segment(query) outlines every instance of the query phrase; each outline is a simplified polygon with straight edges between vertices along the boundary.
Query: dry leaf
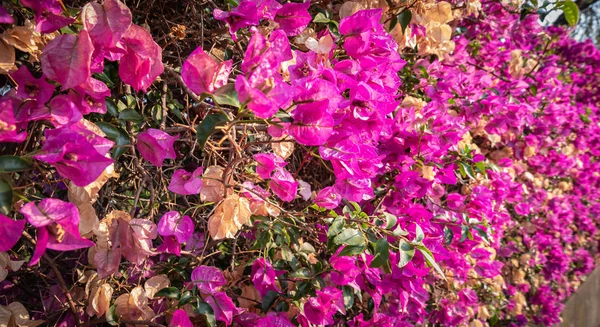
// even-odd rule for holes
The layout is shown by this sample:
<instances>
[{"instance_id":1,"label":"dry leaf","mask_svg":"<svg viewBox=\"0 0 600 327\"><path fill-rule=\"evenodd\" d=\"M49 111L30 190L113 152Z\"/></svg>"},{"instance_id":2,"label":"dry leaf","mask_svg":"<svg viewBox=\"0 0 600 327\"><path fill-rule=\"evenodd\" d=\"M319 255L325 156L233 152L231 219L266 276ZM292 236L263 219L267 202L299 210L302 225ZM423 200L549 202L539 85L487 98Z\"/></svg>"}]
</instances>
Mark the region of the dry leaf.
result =
<instances>
[{"instance_id":1,"label":"dry leaf","mask_svg":"<svg viewBox=\"0 0 600 327\"><path fill-rule=\"evenodd\" d=\"M294 143L292 142L274 142L270 144L272 148L274 153L284 159L288 158L293 153L294 149ZM279 141L284 138L273 138L274 141Z\"/></svg>"},{"instance_id":2,"label":"dry leaf","mask_svg":"<svg viewBox=\"0 0 600 327\"><path fill-rule=\"evenodd\" d=\"M130 294L123 294L116 299L114 304L116 307L117 314L127 320L151 320L154 315L153 310L148 305L148 300L145 291L141 286L137 286L132 290Z\"/></svg>"},{"instance_id":3,"label":"dry leaf","mask_svg":"<svg viewBox=\"0 0 600 327\"><path fill-rule=\"evenodd\" d=\"M219 166L209 166L204 172L202 177L203 181L203 186L200 192L200 197L201 201L217 202L223 199L225 191L225 186L222 182L225 169ZM231 184L231 176L227 180L227 184ZM228 193L232 193L234 191L230 188L228 188Z\"/></svg>"},{"instance_id":4,"label":"dry leaf","mask_svg":"<svg viewBox=\"0 0 600 327\"><path fill-rule=\"evenodd\" d=\"M7 307L0 305L0 326L5 327L35 327L41 325L45 321L39 320L30 320L29 314L27 310L21 303L17 302L12 302Z\"/></svg>"},{"instance_id":5,"label":"dry leaf","mask_svg":"<svg viewBox=\"0 0 600 327\"><path fill-rule=\"evenodd\" d=\"M16 69L15 64L16 57L15 55L15 51L14 47L6 43L3 38L0 38L0 74L6 74Z\"/></svg>"},{"instance_id":6,"label":"dry leaf","mask_svg":"<svg viewBox=\"0 0 600 327\"><path fill-rule=\"evenodd\" d=\"M262 303L262 300L260 294L254 286L250 285L244 285L241 289L242 293L241 296L237 298L239 305L239 307L248 309L248 312L260 313L260 308L257 308L256 303Z\"/></svg>"},{"instance_id":7,"label":"dry leaf","mask_svg":"<svg viewBox=\"0 0 600 327\"><path fill-rule=\"evenodd\" d=\"M86 312L91 316L95 315L99 318L106 314L109 308L113 292L113 288L109 284L105 283L100 283L100 279L96 279L97 283L95 283L96 285L92 287L89 298L88 306Z\"/></svg>"},{"instance_id":8,"label":"dry leaf","mask_svg":"<svg viewBox=\"0 0 600 327\"><path fill-rule=\"evenodd\" d=\"M365 5L361 3L353 1L347 1L340 7L339 12L340 19L350 16L359 11L365 9L367 9Z\"/></svg>"},{"instance_id":9,"label":"dry leaf","mask_svg":"<svg viewBox=\"0 0 600 327\"><path fill-rule=\"evenodd\" d=\"M208 222L208 229L213 239L217 240L227 238L234 238L235 235L244 224L251 226L250 218L251 216L251 211L249 202L246 198L240 197L236 194L232 194L218 204Z\"/></svg>"},{"instance_id":10,"label":"dry leaf","mask_svg":"<svg viewBox=\"0 0 600 327\"><path fill-rule=\"evenodd\" d=\"M16 26L9 29L4 32L3 35L4 40L10 45L22 51L35 55L41 54L35 39L39 39L40 37L39 33L36 34L35 30L29 28L25 26Z\"/></svg>"},{"instance_id":11,"label":"dry leaf","mask_svg":"<svg viewBox=\"0 0 600 327\"><path fill-rule=\"evenodd\" d=\"M153 298L156 293L162 289L170 286L170 281L166 275L156 275L158 276L154 276L146 281L144 285L145 290L147 298Z\"/></svg>"},{"instance_id":12,"label":"dry leaf","mask_svg":"<svg viewBox=\"0 0 600 327\"><path fill-rule=\"evenodd\" d=\"M9 270L14 272L20 269L24 262L25 261L12 261L7 253L3 252L0 252L0 281L2 281L7 277L8 273Z\"/></svg>"}]
</instances>

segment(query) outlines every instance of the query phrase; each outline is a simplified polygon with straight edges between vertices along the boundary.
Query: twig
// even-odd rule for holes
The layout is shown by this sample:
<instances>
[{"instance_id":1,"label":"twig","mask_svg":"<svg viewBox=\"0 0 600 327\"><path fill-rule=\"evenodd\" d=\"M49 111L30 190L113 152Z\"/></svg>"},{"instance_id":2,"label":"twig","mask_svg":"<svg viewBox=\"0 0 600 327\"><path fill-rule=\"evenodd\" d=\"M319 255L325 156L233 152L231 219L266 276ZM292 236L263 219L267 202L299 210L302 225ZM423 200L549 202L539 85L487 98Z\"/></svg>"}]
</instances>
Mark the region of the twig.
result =
<instances>
[{"instance_id":1,"label":"twig","mask_svg":"<svg viewBox=\"0 0 600 327\"><path fill-rule=\"evenodd\" d=\"M75 304L68 288L65 281L62 276L62 274L57 268L55 263L47 254L43 254L42 258L47 262L52 270L56 276L63 292L67 300L70 309L77 327L81 327L81 322L79 318ZM37 242L33 238L32 236L25 231L24 230L22 234L33 246L37 246Z\"/></svg>"}]
</instances>

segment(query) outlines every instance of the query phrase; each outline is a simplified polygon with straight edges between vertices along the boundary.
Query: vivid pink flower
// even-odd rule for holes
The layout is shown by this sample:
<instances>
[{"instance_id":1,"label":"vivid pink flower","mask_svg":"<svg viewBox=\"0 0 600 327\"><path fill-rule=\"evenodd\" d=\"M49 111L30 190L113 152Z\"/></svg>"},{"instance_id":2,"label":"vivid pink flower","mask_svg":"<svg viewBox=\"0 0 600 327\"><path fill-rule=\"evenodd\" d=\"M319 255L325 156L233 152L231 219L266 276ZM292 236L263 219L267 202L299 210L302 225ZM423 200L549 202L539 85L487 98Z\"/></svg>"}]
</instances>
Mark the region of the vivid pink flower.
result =
<instances>
[{"instance_id":1,"label":"vivid pink flower","mask_svg":"<svg viewBox=\"0 0 600 327\"><path fill-rule=\"evenodd\" d=\"M3 24L13 24L14 22L14 18L8 13L4 7L0 6L0 23Z\"/></svg>"},{"instance_id":2,"label":"vivid pink flower","mask_svg":"<svg viewBox=\"0 0 600 327\"><path fill-rule=\"evenodd\" d=\"M289 133L295 138L298 143L309 146L316 146L323 145L332 133L334 124L332 116L327 111L329 100L316 101L316 102L301 104L296 107L292 113L292 116L294 120L289 127Z\"/></svg>"},{"instance_id":3,"label":"vivid pink flower","mask_svg":"<svg viewBox=\"0 0 600 327\"><path fill-rule=\"evenodd\" d=\"M269 184L272 191L276 195L282 200L286 202L290 202L295 198L298 186L298 182L294 178L288 171L283 168L276 168L271 176L271 180Z\"/></svg>"},{"instance_id":4,"label":"vivid pink flower","mask_svg":"<svg viewBox=\"0 0 600 327\"><path fill-rule=\"evenodd\" d=\"M34 78L27 67L28 66L23 65L15 72L10 75L18 85L16 96L25 99L31 99L36 100L39 105L44 105L52 96L55 90L55 86L47 82L43 76L38 79Z\"/></svg>"},{"instance_id":5,"label":"vivid pink flower","mask_svg":"<svg viewBox=\"0 0 600 327\"><path fill-rule=\"evenodd\" d=\"M105 155L110 149L114 143L95 134L84 128L82 128L77 125L57 129L47 129L44 134L46 138L41 150L34 158L47 163L52 164L60 175L71 180L75 185L83 187L95 181L102 173L106 167L113 163L112 159L105 157Z\"/></svg>"},{"instance_id":6,"label":"vivid pink flower","mask_svg":"<svg viewBox=\"0 0 600 327\"><path fill-rule=\"evenodd\" d=\"M137 91L145 91L164 70L164 66L162 62L162 49L159 45L155 43L148 31L141 27L136 25L131 25L126 33L123 37L123 42L127 52L121 57L119 67L119 75L124 82L131 85Z\"/></svg>"},{"instance_id":7,"label":"vivid pink flower","mask_svg":"<svg viewBox=\"0 0 600 327\"><path fill-rule=\"evenodd\" d=\"M209 266L198 266L192 271L191 278L192 283L198 288L201 292L211 294L215 293L220 287L226 284L225 276L224 278L222 271L217 268Z\"/></svg>"},{"instance_id":8,"label":"vivid pink flower","mask_svg":"<svg viewBox=\"0 0 600 327\"><path fill-rule=\"evenodd\" d=\"M103 47L111 48L116 46L128 30L132 23L132 16L130 11L125 4L118 0L105 0L103 4L92 2L85 5L82 10L81 15L84 29L88 31L91 38L94 44Z\"/></svg>"},{"instance_id":9,"label":"vivid pink flower","mask_svg":"<svg viewBox=\"0 0 600 327\"><path fill-rule=\"evenodd\" d=\"M169 324L169 327L193 327L193 325L184 309L178 309L173 312L173 315L171 320Z\"/></svg>"},{"instance_id":10,"label":"vivid pink flower","mask_svg":"<svg viewBox=\"0 0 600 327\"><path fill-rule=\"evenodd\" d=\"M320 207L328 209L334 209L340 205L341 199L341 195L338 194L332 186L320 190L315 199L314 202Z\"/></svg>"},{"instance_id":11,"label":"vivid pink flower","mask_svg":"<svg viewBox=\"0 0 600 327\"><path fill-rule=\"evenodd\" d=\"M21 101L15 98L6 96L0 99L0 142L16 142L18 143L24 141L27 136L27 132L19 132L20 129L17 124L14 114L14 106L19 106Z\"/></svg>"},{"instance_id":12,"label":"vivid pink flower","mask_svg":"<svg viewBox=\"0 0 600 327\"><path fill-rule=\"evenodd\" d=\"M256 323L256 327L294 327L294 325L286 318L285 313L281 313L278 315L273 312L269 312L266 317L261 318L257 324Z\"/></svg>"},{"instance_id":13,"label":"vivid pink flower","mask_svg":"<svg viewBox=\"0 0 600 327\"><path fill-rule=\"evenodd\" d=\"M271 173L277 168L281 168L288 164L282 158L275 154L271 153L260 153L253 156L257 163L256 171L259 176L264 179L268 179L271 177Z\"/></svg>"},{"instance_id":14,"label":"vivid pink flower","mask_svg":"<svg viewBox=\"0 0 600 327\"><path fill-rule=\"evenodd\" d=\"M69 95L59 95L54 97L47 106L38 106L31 111L30 121L41 120L48 120L57 128L74 124L80 121L83 117L81 113Z\"/></svg>"},{"instance_id":15,"label":"vivid pink flower","mask_svg":"<svg viewBox=\"0 0 600 327\"><path fill-rule=\"evenodd\" d=\"M184 195L188 195L199 194L203 184L201 179L203 171L203 167L198 167L192 174L183 169L179 169L174 172L168 187L169 190L177 194Z\"/></svg>"},{"instance_id":16,"label":"vivid pink flower","mask_svg":"<svg viewBox=\"0 0 600 327\"><path fill-rule=\"evenodd\" d=\"M328 287L316 291L318 297L311 297L304 305L304 316L312 323L318 325L330 325L334 323L332 316L338 312L345 314L345 309L342 291L334 287Z\"/></svg>"},{"instance_id":17,"label":"vivid pink flower","mask_svg":"<svg viewBox=\"0 0 600 327\"><path fill-rule=\"evenodd\" d=\"M63 34L58 36L49 43L46 46L40 59L45 76L60 83L63 90L69 89L85 82L89 80L91 73L91 59L94 48L87 31L81 30L78 35L68 34Z\"/></svg>"},{"instance_id":18,"label":"vivid pink flower","mask_svg":"<svg viewBox=\"0 0 600 327\"><path fill-rule=\"evenodd\" d=\"M275 284L278 273L274 270L270 262L263 258L258 258L252 265L252 270L251 277L253 284L263 298L269 291L281 292L280 291Z\"/></svg>"},{"instance_id":19,"label":"vivid pink flower","mask_svg":"<svg viewBox=\"0 0 600 327\"><path fill-rule=\"evenodd\" d=\"M229 26L230 33L234 41L236 40L235 32L238 30L249 26L258 25L261 17L255 1L246 0L242 0L237 7L228 12L223 11L217 8L214 9L213 14L215 19L218 20L225 21Z\"/></svg>"},{"instance_id":20,"label":"vivid pink flower","mask_svg":"<svg viewBox=\"0 0 600 327\"><path fill-rule=\"evenodd\" d=\"M278 23L280 28L289 36L294 36L300 34L312 20L308 10L310 6L310 0L302 3L286 3L278 10L274 20Z\"/></svg>"},{"instance_id":21,"label":"vivid pink flower","mask_svg":"<svg viewBox=\"0 0 600 327\"><path fill-rule=\"evenodd\" d=\"M106 98L111 95L110 89L102 82L91 77L89 80L79 85L70 91L69 94L77 105L82 115L86 115L90 113L96 113L105 114L107 110L106 105Z\"/></svg>"},{"instance_id":22,"label":"vivid pink flower","mask_svg":"<svg viewBox=\"0 0 600 327\"><path fill-rule=\"evenodd\" d=\"M164 243L156 249L160 252L172 253L178 256L180 255L180 250L181 244L186 242L190 237L194 230L194 224L191 218L187 215L182 217L177 211L171 211L164 214L160 220L158 226L158 234L164 237Z\"/></svg>"},{"instance_id":23,"label":"vivid pink flower","mask_svg":"<svg viewBox=\"0 0 600 327\"><path fill-rule=\"evenodd\" d=\"M208 303L212 308L214 312L216 320L223 321L228 327L232 322L234 316L243 313L244 309L237 308L230 297L224 292L216 292L205 299L206 303Z\"/></svg>"},{"instance_id":24,"label":"vivid pink flower","mask_svg":"<svg viewBox=\"0 0 600 327\"><path fill-rule=\"evenodd\" d=\"M21 3L24 6L32 9L34 13L36 22L36 31L43 33L51 33L74 22L75 19L62 16L62 9L58 0L22 0Z\"/></svg>"},{"instance_id":25,"label":"vivid pink flower","mask_svg":"<svg viewBox=\"0 0 600 327\"><path fill-rule=\"evenodd\" d=\"M176 157L174 147L174 143L177 138L157 129L150 128L138 135L136 147L144 159L150 162L154 165L158 167L162 166L164 159L175 159Z\"/></svg>"},{"instance_id":26,"label":"vivid pink flower","mask_svg":"<svg viewBox=\"0 0 600 327\"><path fill-rule=\"evenodd\" d=\"M67 251L89 247L95 244L91 241L81 237L79 231L79 212L74 204L55 199L47 198L40 201L38 205L34 202L28 203L22 207L21 212L30 224L37 228L37 241L36 248L29 265L37 264L47 248L59 251Z\"/></svg>"},{"instance_id":27,"label":"vivid pink flower","mask_svg":"<svg viewBox=\"0 0 600 327\"><path fill-rule=\"evenodd\" d=\"M0 235L4 235L0 239L0 252L5 252L10 250L19 240L24 229L25 224L25 220L18 220L16 221L4 215L0 214Z\"/></svg>"},{"instance_id":28,"label":"vivid pink flower","mask_svg":"<svg viewBox=\"0 0 600 327\"><path fill-rule=\"evenodd\" d=\"M202 47L198 47L186 60L182 66L181 75L184 82L193 92L199 95L205 92L212 93L218 88L226 84L229 75L232 69L232 61L230 60L224 62L218 63L209 55L205 53Z\"/></svg>"}]
</instances>

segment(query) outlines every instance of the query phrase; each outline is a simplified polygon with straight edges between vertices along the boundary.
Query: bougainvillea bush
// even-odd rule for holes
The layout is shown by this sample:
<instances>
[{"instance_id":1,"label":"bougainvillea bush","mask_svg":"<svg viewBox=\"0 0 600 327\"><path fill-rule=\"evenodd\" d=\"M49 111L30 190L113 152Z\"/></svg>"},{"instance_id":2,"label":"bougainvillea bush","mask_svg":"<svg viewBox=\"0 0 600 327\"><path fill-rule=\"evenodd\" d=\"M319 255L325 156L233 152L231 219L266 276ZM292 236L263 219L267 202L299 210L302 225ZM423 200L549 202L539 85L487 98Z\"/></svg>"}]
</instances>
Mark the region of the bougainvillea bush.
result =
<instances>
[{"instance_id":1,"label":"bougainvillea bush","mask_svg":"<svg viewBox=\"0 0 600 327\"><path fill-rule=\"evenodd\" d=\"M600 53L590 42L579 43L569 38L567 27L542 27L531 3L468 0L446 1L424 0L280 2L276 0L210 1L105 1L5 0L0 8L0 68L3 84L0 108L0 326L301 326L550 326L559 322L563 304L596 265L600 220L600 113L599 109ZM571 3L560 2L568 21L573 21Z\"/></svg>"}]
</instances>

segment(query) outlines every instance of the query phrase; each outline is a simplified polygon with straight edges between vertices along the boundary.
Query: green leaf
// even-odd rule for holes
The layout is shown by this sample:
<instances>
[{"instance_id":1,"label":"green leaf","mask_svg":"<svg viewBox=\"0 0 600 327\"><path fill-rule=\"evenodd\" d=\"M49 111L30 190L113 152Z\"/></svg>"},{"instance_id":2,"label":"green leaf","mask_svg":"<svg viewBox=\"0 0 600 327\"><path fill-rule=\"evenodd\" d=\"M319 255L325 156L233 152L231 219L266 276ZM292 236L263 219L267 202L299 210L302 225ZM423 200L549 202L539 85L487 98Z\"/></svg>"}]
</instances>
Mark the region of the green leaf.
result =
<instances>
[{"instance_id":1,"label":"green leaf","mask_svg":"<svg viewBox=\"0 0 600 327\"><path fill-rule=\"evenodd\" d=\"M118 319L120 318L119 317L116 311L116 305L111 305L113 306L110 306L106 314L106 321L109 325L114 326L118 326L119 324Z\"/></svg>"},{"instance_id":2,"label":"green leaf","mask_svg":"<svg viewBox=\"0 0 600 327\"><path fill-rule=\"evenodd\" d=\"M339 245L359 246L365 244L365 239L363 234L359 230L355 229L345 229L333 239L334 244Z\"/></svg>"},{"instance_id":3,"label":"green leaf","mask_svg":"<svg viewBox=\"0 0 600 327\"><path fill-rule=\"evenodd\" d=\"M209 137L214 133L217 126L224 125L228 120L227 116L221 113L213 114L209 115L197 126L196 130L197 134L196 135L198 143L202 149L203 149Z\"/></svg>"},{"instance_id":4,"label":"green leaf","mask_svg":"<svg viewBox=\"0 0 600 327\"><path fill-rule=\"evenodd\" d=\"M476 230L478 235L489 244L490 242L487 232L484 230L479 226L472 226L472 228Z\"/></svg>"},{"instance_id":5,"label":"green leaf","mask_svg":"<svg viewBox=\"0 0 600 327\"><path fill-rule=\"evenodd\" d=\"M181 295L181 294L178 288L174 287L168 287L160 290L156 293L155 292L155 297L165 297L173 299L179 299Z\"/></svg>"},{"instance_id":6,"label":"green leaf","mask_svg":"<svg viewBox=\"0 0 600 327\"><path fill-rule=\"evenodd\" d=\"M0 173L8 173L26 170L31 168L31 163L27 160L20 157L14 156L7 155L3 156L0 156Z\"/></svg>"},{"instance_id":7,"label":"green leaf","mask_svg":"<svg viewBox=\"0 0 600 327\"><path fill-rule=\"evenodd\" d=\"M7 182L3 180L0 180L0 212L6 215L10 213L12 207L13 191L11 185Z\"/></svg>"},{"instance_id":8,"label":"green leaf","mask_svg":"<svg viewBox=\"0 0 600 327\"><path fill-rule=\"evenodd\" d=\"M444 242L449 245L450 244L451 244L454 237L454 233L451 229L446 226L443 231L444 233Z\"/></svg>"},{"instance_id":9,"label":"green leaf","mask_svg":"<svg viewBox=\"0 0 600 327\"><path fill-rule=\"evenodd\" d=\"M403 34L404 34L407 27L410 23L412 19L412 13L410 10L406 9L399 14L397 18L402 28L402 30Z\"/></svg>"},{"instance_id":10,"label":"green leaf","mask_svg":"<svg viewBox=\"0 0 600 327\"><path fill-rule=\"evenodd\" d=\"M482 161L480 161L476 163L476 168L483 174L487 176L487 174L484 162Z\"/></svg>"},{"instance_id":11,"label":"green leaf","mask_svg":"<svg viewBox=\"0 0 600 327\"><path fill-rule=\"evenodd\" d=\"M339 256L351 256L363 253L366 247L365 245L357 245L355 246L346 246L341 252L340 250Z\"/></svg>"},{"instance_id":12,"label":"green leaf","mask_svg":"<svg viewBox=\"0 0 600 327\"><path fill-rule=\"evenodd\" d=\"M126 107L130 109L135 109L137 104L135 98L131 95L126 95L125 99Z\"/></svg>"},{"instance_id":13,"label":"green leaf","mask_svg":"<svg viewBox=\"0 0 600 327\"><path fill-rule=\"evenodd\" d=\"M471 166L463 162L460 162L459 160L458 164L460 173L463 178L466 178L467 176L472 179L475 179L474 172Z\"/></svg>"},{"instance_id":14,"label":"green leaf","mask_svg":"<svg viewBox=\"0 0 600 327\"><path fill-rule=\"evenodd\" d=\"M311 279L312 277L312 275L309 269L304 267L291 273L290 276L292 278L307 279Z\"/></svg>"},{"instance_id":15,"label":"green leaf","mask_svg":"<svg viewBox=\"0 0 600 327\"><path fill-rule=\"evenodd\" d=\"M117 105L114 100L115 99L109 98L107 96L106 101L107 112L111 115L115 117L117 117L119 113L119 111Z\"/></svg>"},{"instance_id":16,"label":"green leaf","mask_svg":"<svg viewBox=\"0 0 600 327\"><path fill-rule=\"evenodd\" d=\"M445 280L447 279L446 278L443 272L439 266L435 261L433 254L426 247L421 245L417 247L422 254L427 264L434 268L443 278Z\"/></svg>"},{"instance_id":17,"label":"green leaf","mask_svg":"<svg viewBox=\"0 0 600 327\"><path fill-rule=\"evenodd\" d=\"M235 89L235 84L231 83L232 84L227 84L223 86L216 90L212 96L215 102L220 105L227 105L239 108L240 104L237 91Z\"/></svg>"},{"instance_id":18,"label":"green leaf","mask_svg":"<svg viewBox=\"0 0 600 327\"><path fill-rule=\"evenodd\" d=\"M113 149L113 157L116 159L120 157L124 153L128 150L125 146L130 144L130 140L128 135L126 131L121 128L118 128L108 123L104 122L99 122L95 124L106 134L107 138L115 142L115 146Z\"/></svg>"},{"instance_id":19,"label":"green leaf","mask_svg":"<svg viewBox=\"0 0 600 327\"><path fill-rule=\"evenodd\" d=\"M414 246L408 243L405 240L401 239L399 245L399 258L398 267L401 268L405 266L411 261L414 256L415 252L415 250Z\"/></svg>"},{"instance_id":20,"label":"green leaf","mask_svg":"<svg viewBox=\"0 0 600 327\"><path fill-rule=\"evenodd\" d=\"M413 241L413 243L421 243L423 240L425 236L421 227L417 224L416 227L415 233L415 237Z\"/></svg>"},{"instance_id":21,"label":"green leaf","mask_svg":"<svg viewBox=\"0 0 600 327\"><path fill-rule=\"evenodd\" d=\"M326 15L320 12L321 13L317 13L317 14L313 20L314 23L329 23L330 21L330 19L325 16Z\"/></svg>"},{"instance_id":22,"label":"green leaf","mask_svg":"<svg viewBox=\"0 0 600 327\"><path fill-rule=\"evenodd\" d=\"M343 291L344 307L345 305L346 310L350 310L353 307L354 303L354 292L352 287L346 285L342 287Z\"/></svg>"},{"instance_id":23,"label":"green leaf","mask_svg":"<svg viewBox=\"0 0 600 327\"><path fill-rule=\"evenodd\" d=\"M340 217L335 218L330 226L328 230L327 236L328 238L332 238L337 235L341 232L344 226L344 217L342 216L338 216Z\"/></svg>"},{"instance_id":24,"label":"green leaf","mask_svg":"<svg viewBox=\"0 0 600 327\"><path fill-rule=\"evenodd\" d=\"M266 313L273 304L279 295L278 293L272 290L269 290L267 294L262 298L261 306L261 310Z\"/></svg>"},{"instance_id":25,"label":"green leaf","mask_svg":"<svg viewBox=\"0 0 600 327\"><path fill-rule=\"evenodd\" d=\"M178 302L177 306L180 307L181 307L189 303L195 299L192 291L185 291L181 296Z\"/></svg>"},{"instance_id":26,"label":"green leaf","mask_svg":"<svg viewBox=\"0 0 600 327\"><path fill-rule=\"evenodd\" d=\"M561 7L564 13L565 18L568 24L572 27L576 25L579 19L579 9L577 5L572 1L564 1L564 2Z\"/></svg>"},{"instance_id":27,"label":"green leaf","mask_svg":"<svg viewBox=\"0 0 600 327\"><path fill-rule=\"evenodd\" d=\"M207 324L211 327L215 327L216 325L216 321L213 310L208 303L199 301L199 305L198 306L195 310L197 313L205 316Z\"/></svg>"},{"instance_id":28,"label":"green leaf","mask_svg":"<svg viewBox=\"0 0 600 327\"><path fill-rule=\"evenodd\" d=\"M143 118L136 110L132 109L126 109L122 111L119 114L118 118L122 120L129 121L137 123L143 122Z\"/></svg>"},{"instance_id":29,"label":"green leaf","mask_svg":"<svg viewBox=\"0 0 600 327\"><path fill-rule=\"evenodd\" d=\"M389 255L390 253L389 248L389 244L386 238L381 238L376 242L375 249L375 254L371 263L369 267L375 268L383 266L389 263Z\"/></svg>"}]
</instances>

